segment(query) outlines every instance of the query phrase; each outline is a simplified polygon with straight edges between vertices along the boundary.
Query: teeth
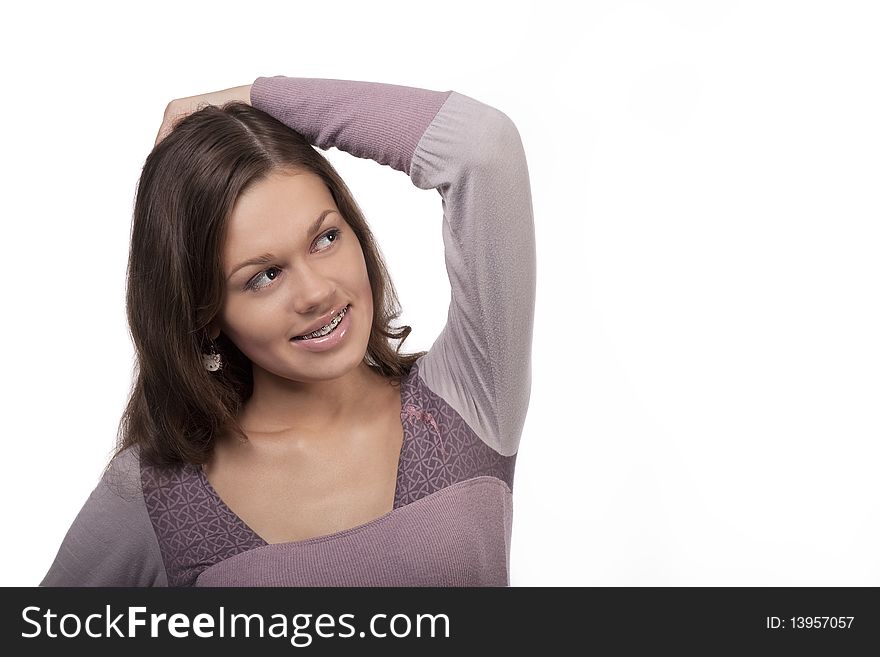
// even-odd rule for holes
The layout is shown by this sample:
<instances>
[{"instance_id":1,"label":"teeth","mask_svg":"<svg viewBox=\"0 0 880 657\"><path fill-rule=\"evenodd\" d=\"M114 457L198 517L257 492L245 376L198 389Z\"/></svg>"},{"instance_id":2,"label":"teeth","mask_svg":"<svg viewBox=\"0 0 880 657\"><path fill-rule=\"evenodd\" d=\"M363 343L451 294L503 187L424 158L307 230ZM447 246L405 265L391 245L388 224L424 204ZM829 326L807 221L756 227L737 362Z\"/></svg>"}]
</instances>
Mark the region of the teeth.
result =
<instances>
[{"instance_id":1,"label":"teeth","mask_svg":"<svg viewBox=\"0 0 880 657\"><path fill-rule=\"evenodd\" d=\"M309 339L323 336L335 329L344 316L347 310L347 305L329 324L307 335L297 337L296 339Z\"/></svg>"}]
</instances>

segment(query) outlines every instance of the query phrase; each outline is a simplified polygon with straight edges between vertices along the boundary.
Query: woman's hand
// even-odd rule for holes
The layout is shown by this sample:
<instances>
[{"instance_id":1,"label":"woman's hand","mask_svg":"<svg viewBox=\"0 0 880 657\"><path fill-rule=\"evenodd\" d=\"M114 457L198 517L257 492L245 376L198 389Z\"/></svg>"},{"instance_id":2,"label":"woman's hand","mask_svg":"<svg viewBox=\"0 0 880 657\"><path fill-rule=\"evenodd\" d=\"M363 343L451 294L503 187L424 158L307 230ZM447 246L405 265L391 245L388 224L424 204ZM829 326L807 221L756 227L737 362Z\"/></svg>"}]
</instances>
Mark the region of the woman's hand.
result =
<instances>
[{"instance_id":1,"label":"woman's hand","mask_svg":"<svg viewBox=\"0 0 880 657\"><path fill-rule=\"evenodd\" d=\"M250 96L251 84L214 92L172 100L166 107L161 125L155 142L154 147L171 132L175 122L181 118L209 104L219 106L230 101L237 100L250 105Z\"/></svg>"}]
</instances>

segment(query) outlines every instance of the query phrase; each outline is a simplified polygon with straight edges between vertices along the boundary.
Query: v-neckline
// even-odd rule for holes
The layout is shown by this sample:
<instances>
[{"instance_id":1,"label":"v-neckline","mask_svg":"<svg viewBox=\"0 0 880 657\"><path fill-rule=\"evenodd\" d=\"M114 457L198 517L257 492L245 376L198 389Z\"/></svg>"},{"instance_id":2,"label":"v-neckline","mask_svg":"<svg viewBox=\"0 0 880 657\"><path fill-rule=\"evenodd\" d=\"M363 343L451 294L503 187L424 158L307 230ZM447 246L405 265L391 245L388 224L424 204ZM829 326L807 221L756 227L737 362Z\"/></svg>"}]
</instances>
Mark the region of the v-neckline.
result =
<instances>
[{"instance_id":1,"label":"v-neckline","mask_svg":"<svg viewBox=\"0 0 880 657\"><path fill-rule=\"evenodd\" d=\"M410 378L416 374L416 365L412 370L400 380L400 410L399 419L403 435L397 461L394 492L391 510L377 517L363 523L331 533L291 541L269 542L257 532L233 510L227 505L208 479L202 466L190 466L195 468L197 477L212 501L216 506L228 519L241 527L252 535L255 541L260 543L264 546L271 545L282 545L289 546L299 544L306 544L318 541L330 540L368 527L392 514L399 508L397 502L399 498L402 466L407 445L411 438L411 433L408 428L410 415L407 409L408 403L406 399L406 386L410 385Z\"/></svg>"}]
</instances>

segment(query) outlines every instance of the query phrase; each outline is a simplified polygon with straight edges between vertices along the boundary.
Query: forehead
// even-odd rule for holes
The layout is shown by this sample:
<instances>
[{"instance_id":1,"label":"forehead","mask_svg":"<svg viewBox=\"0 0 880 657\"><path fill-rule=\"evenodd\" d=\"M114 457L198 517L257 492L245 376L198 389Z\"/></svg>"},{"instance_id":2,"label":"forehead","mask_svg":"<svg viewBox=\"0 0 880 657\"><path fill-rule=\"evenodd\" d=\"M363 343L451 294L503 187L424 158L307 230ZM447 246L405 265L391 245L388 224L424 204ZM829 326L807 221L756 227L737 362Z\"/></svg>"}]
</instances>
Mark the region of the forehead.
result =
<instances>
[{"instance_id":1,"label":"forehead","mask_svg":"<svg viewBox=\"0 0 880 657\"><path fill-rule=\"evenodd\" d=\"M293 173L274 173L256 183L238 197L229 218L224 247L224 258L228 264L239 258L247 258L265 252L273 252L287 244L307 238L307 230L324 209L337 208L332 195L320 177L310 172Z\"/></svg>"}]
</instances>

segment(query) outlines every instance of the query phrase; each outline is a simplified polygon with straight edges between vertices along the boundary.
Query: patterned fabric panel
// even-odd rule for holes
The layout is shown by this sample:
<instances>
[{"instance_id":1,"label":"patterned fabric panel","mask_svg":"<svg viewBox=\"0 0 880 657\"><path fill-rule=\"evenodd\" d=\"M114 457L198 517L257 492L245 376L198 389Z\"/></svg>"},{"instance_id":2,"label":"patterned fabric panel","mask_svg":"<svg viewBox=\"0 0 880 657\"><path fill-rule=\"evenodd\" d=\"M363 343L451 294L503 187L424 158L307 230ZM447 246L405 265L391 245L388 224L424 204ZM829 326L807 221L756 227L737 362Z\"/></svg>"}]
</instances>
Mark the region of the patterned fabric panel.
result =
<instances>
[{"instance_id":1,"label":"patterned fabric panel","mask_svg":"<svg viewBox=\"0 0 880 657\"><path fill-rule=\"evenodd\" d=\"M512 491L516 454L505 457L486 445L447 402L429 389L418 373L421 358L414 365L407 378L407 385L401 387L402 419L405 437L398 472L394 508L401 507L458 482L481 476L491 476L503 480Z\"/></svg>"},{"instance_id":2,"label":"patterned fabric panel","mask_svg":"<svg viewBox=\"0 0 880 657\"><path fill-rule=\"evenodd\" d=\"M157 468L141 463L141 474L145 503L157 537L167 574L169 586L191 586L205 568L247 550L267 544L223 503L219 504L215 493L207 489L200 468L189 465L172 468Z\"/></svg>"}]
</instances>

